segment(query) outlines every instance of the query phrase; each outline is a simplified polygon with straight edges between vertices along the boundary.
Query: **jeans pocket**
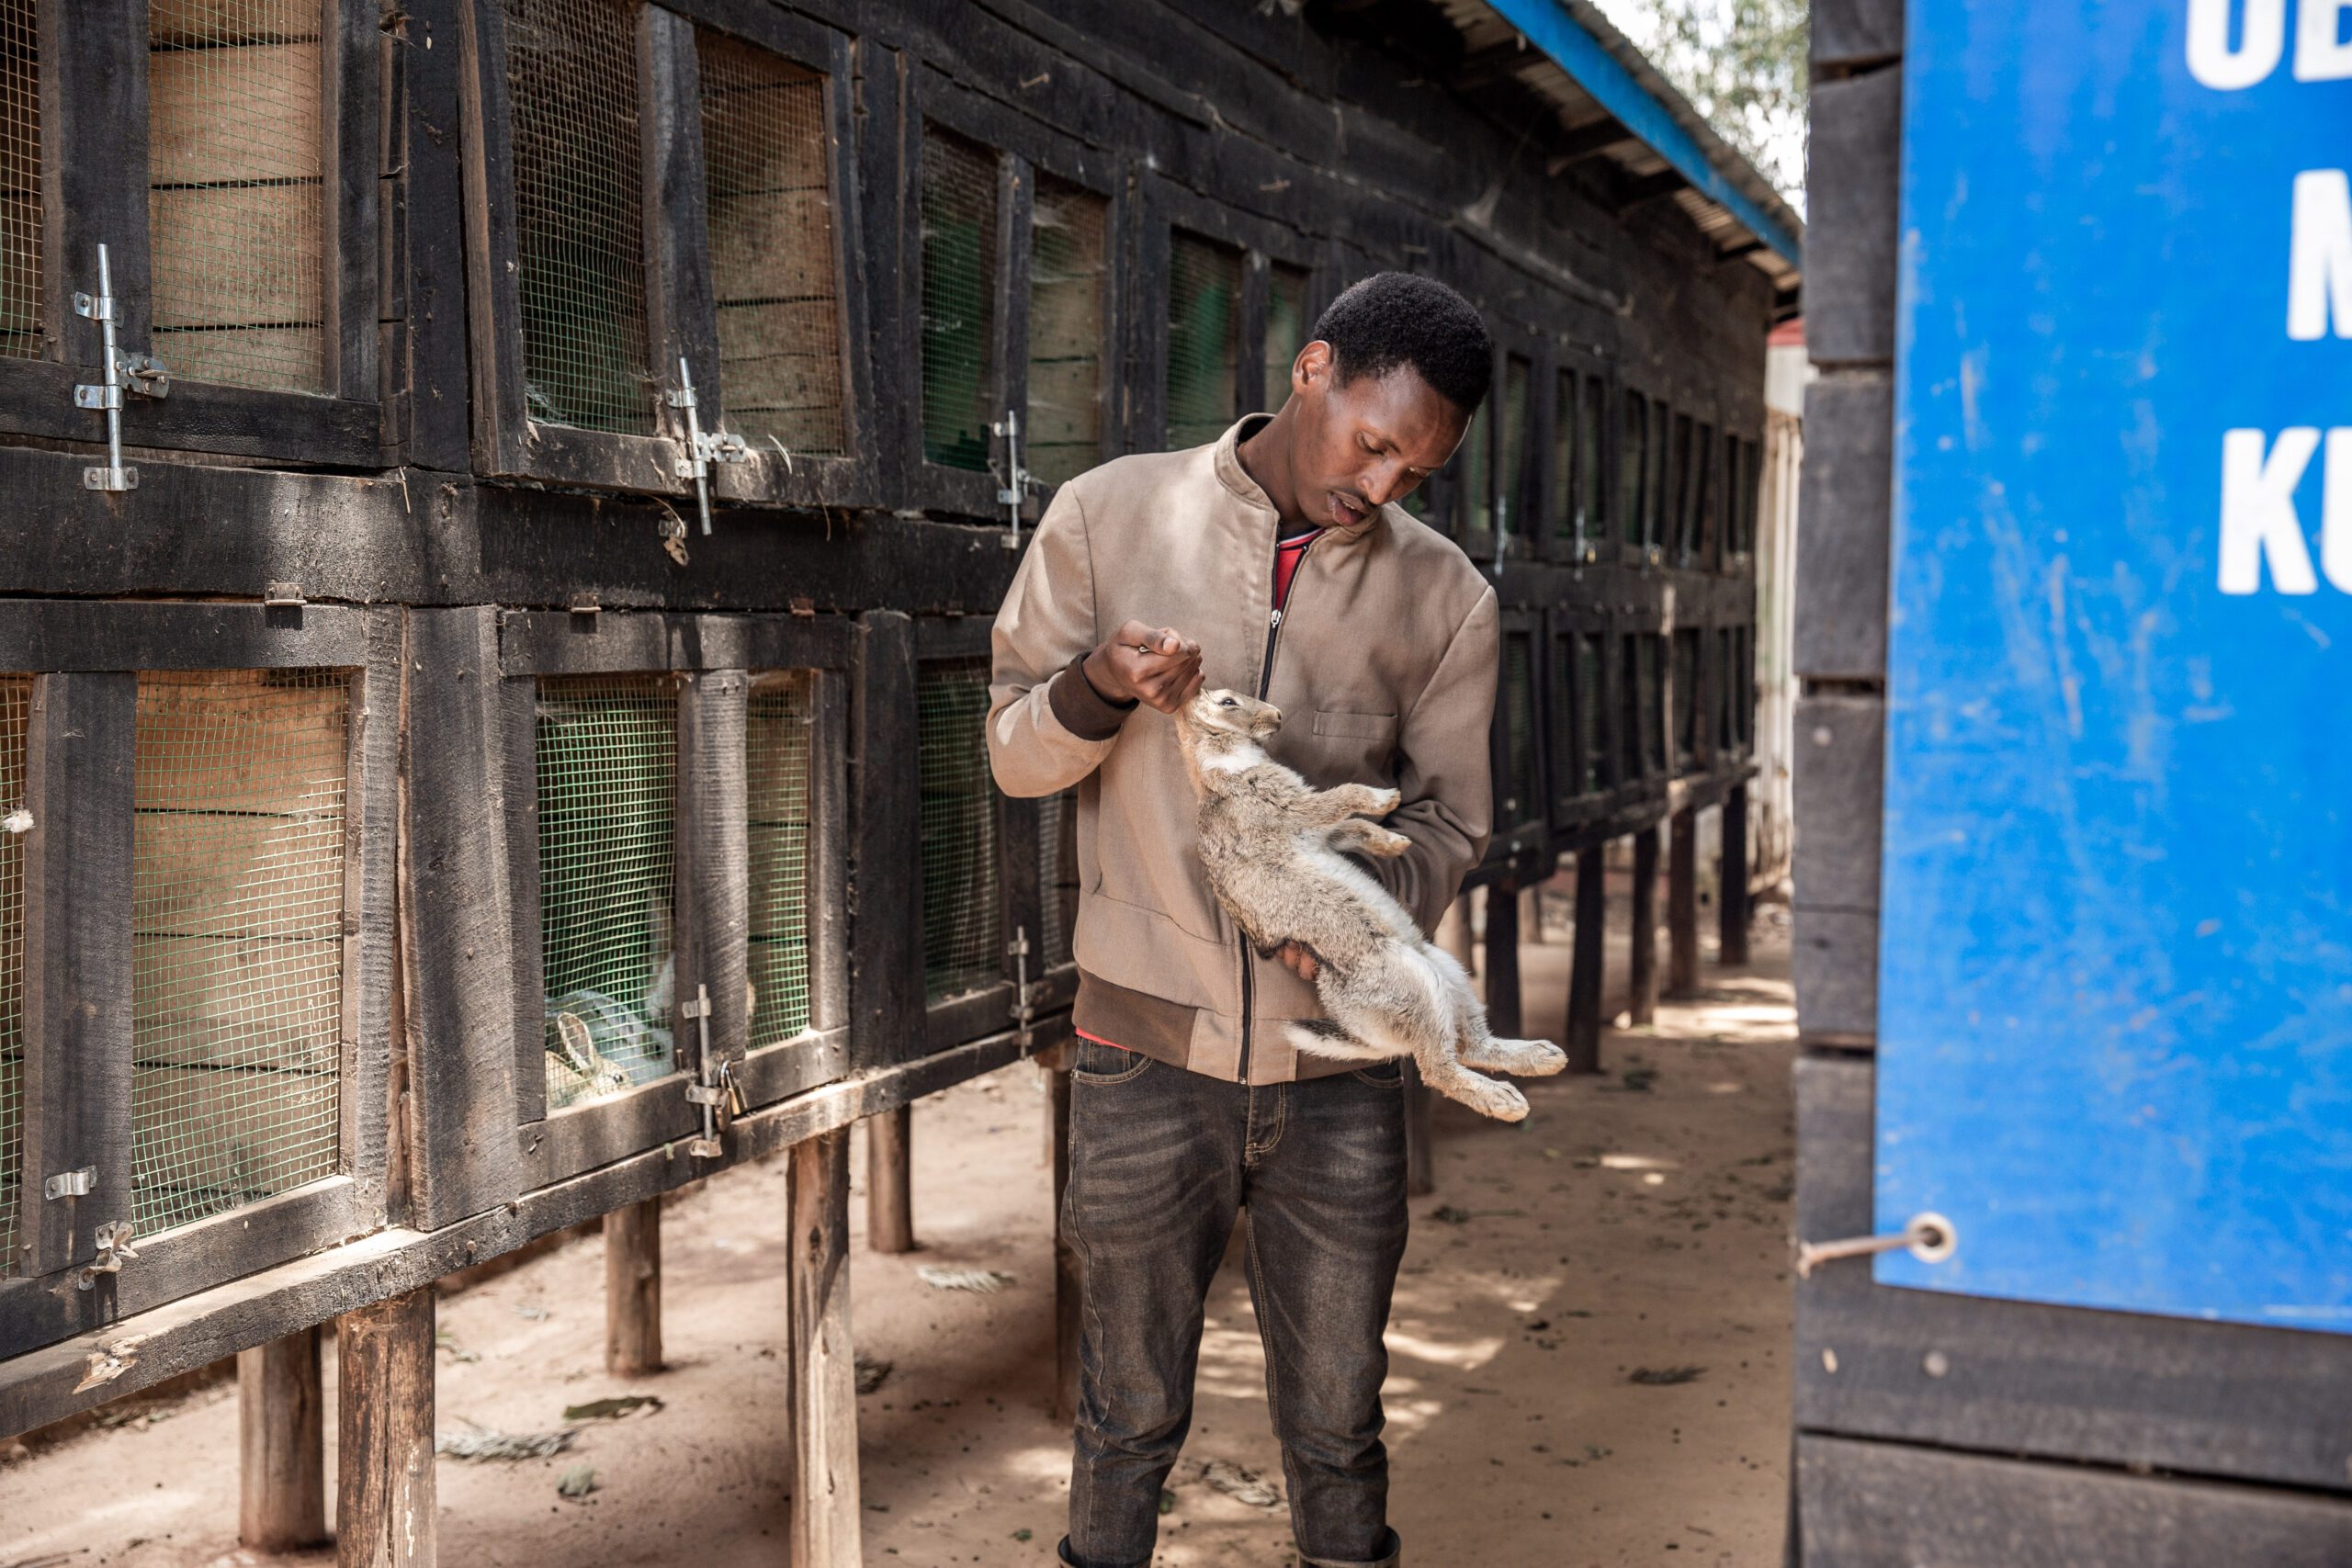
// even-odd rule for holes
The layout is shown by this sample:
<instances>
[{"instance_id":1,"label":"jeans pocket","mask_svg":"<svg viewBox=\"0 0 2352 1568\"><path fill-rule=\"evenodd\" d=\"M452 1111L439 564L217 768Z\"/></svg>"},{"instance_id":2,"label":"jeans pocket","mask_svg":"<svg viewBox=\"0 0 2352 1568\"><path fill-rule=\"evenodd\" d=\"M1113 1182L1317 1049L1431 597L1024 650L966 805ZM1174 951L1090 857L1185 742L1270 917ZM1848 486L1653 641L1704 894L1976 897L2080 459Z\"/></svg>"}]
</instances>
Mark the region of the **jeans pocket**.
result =
<instances>
[{"instance_id":1,"label":"jeans pocket","mask_svg":"<svg viewBox=\"0 0 2352 1568\"><path fill-rule=\"evenodd\" d=\"M1351 1076L1363 1082L1381 1088L1401 1088L1404 1081L1403 1058L1393 1058L1387 1061L1352 1070Z\"/></svg>"},{"instance_id":2,"label":"jeans pocket","mask_svg":"<svg viewBox=\"0 0 2352 1568\"><path fill-rule=\"evenodd\" d=\"M1078 1041L1071 1071L1073 1081L1103 1088L1126 1083L1143 1075L1153 1065L1154 1057L1081 1037Z\"/></svg>"}]
</instances>

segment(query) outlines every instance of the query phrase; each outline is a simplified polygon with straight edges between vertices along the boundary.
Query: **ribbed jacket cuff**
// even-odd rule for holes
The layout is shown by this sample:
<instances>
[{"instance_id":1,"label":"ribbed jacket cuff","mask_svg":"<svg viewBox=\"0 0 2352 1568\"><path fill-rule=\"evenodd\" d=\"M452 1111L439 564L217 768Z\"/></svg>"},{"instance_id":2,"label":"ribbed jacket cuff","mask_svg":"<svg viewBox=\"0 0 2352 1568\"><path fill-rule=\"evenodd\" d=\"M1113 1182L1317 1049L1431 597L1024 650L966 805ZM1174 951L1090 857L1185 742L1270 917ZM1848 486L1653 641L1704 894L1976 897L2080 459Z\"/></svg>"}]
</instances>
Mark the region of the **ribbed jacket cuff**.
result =
<instances>
[{"instance_id":1,"label":"ribbed jacket cuff","mask_svg":"<svg viewBox=\"0 0 2352 1568\"><path fill-rule=\"evenodd\" d=\"M1047 694L1049 706L1056 718L1075 736L1084 741L1102 741L1115 738L1125 717L1138 705L1132 699L1121 705L1105 699L1092 687L1082 668L1086 655L1080 654L1050 682Z\"/></svg>"}]
</instances>

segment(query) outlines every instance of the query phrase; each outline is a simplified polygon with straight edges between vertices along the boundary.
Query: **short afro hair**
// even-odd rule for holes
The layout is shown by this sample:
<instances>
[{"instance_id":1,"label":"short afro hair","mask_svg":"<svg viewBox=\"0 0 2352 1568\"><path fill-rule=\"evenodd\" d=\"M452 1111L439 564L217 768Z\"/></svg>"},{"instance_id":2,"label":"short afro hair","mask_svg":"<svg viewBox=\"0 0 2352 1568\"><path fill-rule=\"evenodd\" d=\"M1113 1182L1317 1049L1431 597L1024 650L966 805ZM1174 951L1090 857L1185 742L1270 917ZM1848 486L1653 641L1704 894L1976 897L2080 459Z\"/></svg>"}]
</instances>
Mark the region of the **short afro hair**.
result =
<instances>
[{"instance_id":1,"label":"short afro hair","mask_svg":"<svg viewBox=\"0 0 2352 1568\"><path fill-rule=\"evenodd\" d=\"M1476 310L1456 291L1435 279L1389 270L1365 277L1344 290L1321 314L1310 337L1331 345L1340 385L1363 375L1377 378L1408 366L1466 416L1475 413L1490 389L1493 344Z\"/></svg>"}]
</instances>

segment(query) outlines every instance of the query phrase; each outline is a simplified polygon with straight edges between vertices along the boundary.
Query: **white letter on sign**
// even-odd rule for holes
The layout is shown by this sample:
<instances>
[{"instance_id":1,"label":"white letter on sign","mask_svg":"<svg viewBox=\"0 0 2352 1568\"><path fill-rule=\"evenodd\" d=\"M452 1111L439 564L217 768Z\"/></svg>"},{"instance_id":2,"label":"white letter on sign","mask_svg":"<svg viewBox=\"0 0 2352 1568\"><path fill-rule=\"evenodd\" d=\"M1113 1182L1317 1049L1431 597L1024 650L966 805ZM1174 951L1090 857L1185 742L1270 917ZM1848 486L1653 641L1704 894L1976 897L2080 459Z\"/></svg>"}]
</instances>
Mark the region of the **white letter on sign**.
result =
<instances>
[{"instance_id":1,"label":"white letter on sign","mask_svg":"<svg viewBox=\"0 0 2352 1568\"><path fill-rule=\"evenodd\" d=\"M2326 432L2323 510L2323 564L2330 584L2341 591L2352 593L2352 428L2337 427Z\"/></svg>"},{"instance_id":2,"label":"white letter on sign","mask_svg":"<svg viewBox=\"0 0 2352 1568\"><path fill-rule=\"evenodd\" d=\"M2291 340L2312 341L2327 335L2331 314L2336 337L2352 337L2352 187L2344 170L2312 170L2296 175L2292 189L2287 334Z\"/></svg>"},{"instance_id":3,"label":"white letter on sign","mask_svg":"<svg viewBox=\"0 0 2352 1568\"><path fill-rule=\"evenodd\" d=\"M2335 80L2352 77L2352 41L2343 37L2346 13L2352 10L2352 0L2301 0L2293 76L2299 82Z\"/></svg>"},{"instance_id":4,"label":"white letter on sign","mask_svg":"<svg viewBox=\"0 0 2352 1568\"><path fill-rule=\"evenodd\" d=\"M2245 32L2235 51L2229 43L2233 0L2189 0L2187 21L2187 62L2193 76L2204 85L2218 90L2235 90L2252 86L2269 75L2282 57L2285 37L2285 0L2243 0Z\"/></svg>"},{"instance_id":5,"label":"white letter on sign","mask_svg":"<svg viewBox=\"0 0 2352 1568\"><path fill-rule=\"evenodd\" d=\"M2233 429L2224 435L2219 588L2223 594L2250 595L2258 590L2261 559L2267 553L2275 587L2286 594L2309 594L2316 592L2316 581L2294 503L2294 492L2320 441L2320 431L2308 426L2285 429L2266 457L2262 430Z\"/></svg>"}]
</instances>

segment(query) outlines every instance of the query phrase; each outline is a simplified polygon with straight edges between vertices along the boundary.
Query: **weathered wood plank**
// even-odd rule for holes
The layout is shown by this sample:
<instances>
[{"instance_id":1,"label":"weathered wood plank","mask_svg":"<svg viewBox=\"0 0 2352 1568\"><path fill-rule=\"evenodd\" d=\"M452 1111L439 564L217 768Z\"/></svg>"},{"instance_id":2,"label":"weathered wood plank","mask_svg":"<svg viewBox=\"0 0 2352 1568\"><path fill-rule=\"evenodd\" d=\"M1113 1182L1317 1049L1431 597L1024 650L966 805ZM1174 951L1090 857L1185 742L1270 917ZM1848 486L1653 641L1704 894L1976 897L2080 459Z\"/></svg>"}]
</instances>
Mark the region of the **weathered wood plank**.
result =
<instances>
[{"instance_id":1,"label":"weathered wood plank","mask_svg":"<svg viewBox=\"0 0 2352 1568\"><path fill-rule=\"evenodd\" d=\"M435 1458L435 1295L431 1284L345 1313L338 1322L337 1568L432 1568L437 1561Z\"/></svg>"},{"instance_id":2,"label":"weathered wood plank","mask_svg":"<svg viewBox=\"0 0 2352 1568\"><path fill-rule=\"evenodd\" d=\"M791 1415L794 1482L790 1517L792 1561L797 1563L854 1563L861 1561L855 1381L850 1311L848 1129L840 1126L792 1145L788 1173L787 1287L791 1359Z\"/></svg>"},{"instance_id":3,"label":"weathered wood plank","mask_svg":"<svg viewBox=\"0 0 2352 1568\"><path fill-rule=\"evenodd\" d=\"M1889 69L1846 80L1821 82L1814 89L1811 101L1808 186L1811 195L1804 288L1808 353L1816 365L1892 362L1894 355L1902 72Z\"/></svg>"},{"instance_id":4,"label":"weathered wood plank","mask_svg":"<svg viewBox=\"0 0 2352 1568\"><path fill-rule=\"evenodd\" d=\"M323 1413L319 1327L311 1325L271 1342L239 1352L240 1510L239 1542L248 1550L275 1552L311 1546L328 1539L323 1477Z\"/></svg>"},{"instance_id":5,"label":"weathered wood plank","mask_svg":"<svg viewBox=\"0 0 2352 1568\"><path fill-rule=\"evenodd\" d=\"M899 1255L915 1249L911 1185L911 1106L902 1106L867 1119L867 1239L870 1251Z\"/></svg>"},{"instance_id":6,"label":"weathered wood plank","mask_svg":"<svg viewBox=\"0 0 2352 1568\"><path fill-rule=\"evenodd\" d=\"M1699 983L1699 954L1697 903L1696 807L1686 807L1671 815L1669 834L1668 919L1668 965L1665 994L1679 1000L1696 995Z\"/></svg>"},{"instance_id":7,"label":"weathered wood plank","mask_svg":"<svg viewBox=\"0 0 2352 1568\"><path fill-rule=\"evenodd\" d=\"M1631 995L1628 1011L1632 1026L1638 1028L1655 1023L1658 991L1657 954L1657 890L1659 851L1657 829L1654 827L1639 829L1633 837L1634 857L1631 909L1632 923L1629 981Z\"/></svg>"},{"instance_id":8,"label":"weathered wood plank","mask_svg":"<svg viewBox=\"0 0 2352 1568\"><path fill-rule=\"evenodd\" d=\"M1937 1568L2208 1568L2220 1563L2262 1564L2264 1568L2336 1568L2352 1559L2352 1502L2335 1498L1816 1437L1801 1437L1796 1448L1804 1568L1864 1568L1933 1562Z\"/></svg>"},{"instance_id":9,"label":"weathered wood plank","mask_svg":"<svg viewBox=\"0 0 2352 1568\"><path fill-rule=\"evenodd\" d=\"M660 1371L663 1365L662 1303L661 1200L658 1195L615 1210L604 1215L605 1303L605 1364L608 1372L620 1378Z\"/></svg>"},{"instance_id":10,"label":"weathered wood plank","mask_svg":"<svg viewBox=\"0 0 2352 1568\"><path fill-rule=\"evenodd\" d=\"M1804 848L1793 865L1793 897L1802 908L1871 911L1878 907L1883 788L1884 703L1879 696L1813 695L1799 698L1793 717L1795 832Z\"/></svg>"},{"instance_id":11,"label":"weathered wood plank","mask_svg":"<svg viewBox=\"0 0 2352 1568\"><path fill-rule=\"evenodd\" d=\"M1793 637L1795 670L1805 678L1883 679L1885 662L1893 465L1892 370L1871 368L1837 371L1821 376L1806 388L1804 454Z\"/></svg>"}]
</instances>

